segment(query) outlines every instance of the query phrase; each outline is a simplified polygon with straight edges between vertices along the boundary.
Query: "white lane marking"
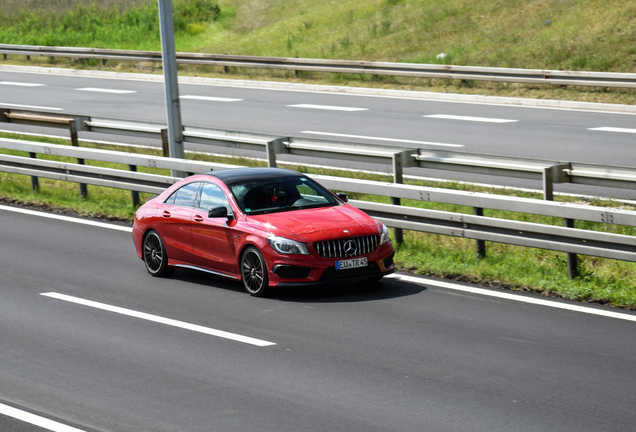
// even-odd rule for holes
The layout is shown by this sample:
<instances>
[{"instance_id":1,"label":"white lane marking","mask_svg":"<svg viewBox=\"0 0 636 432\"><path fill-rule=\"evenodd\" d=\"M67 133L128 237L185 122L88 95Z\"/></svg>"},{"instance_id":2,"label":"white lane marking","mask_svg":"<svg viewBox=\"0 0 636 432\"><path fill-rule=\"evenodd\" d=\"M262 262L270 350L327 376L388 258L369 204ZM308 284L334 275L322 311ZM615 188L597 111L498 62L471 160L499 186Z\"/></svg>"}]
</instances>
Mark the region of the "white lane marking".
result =
<instances>
[{"instance_id":1,"label":"white lane marking","mask_svg":"<svg viewBox=\"0 0 636 432\"><path fill-rule=\"evenodd\" d=\"M455 147L464 147L464 145L443 143L432 142L390 138L386 138L366 136L344 134L332 133L313 131L301 131L301 133L306 134L310 134L328 136L332 136L348 138L353 138L374 140L381 141L397 142L413 144L432 145L438 146Z\"/></svg>"},{"instance_id":2,"label":"white lane marking","mask_svg":"<svg viewBox=\"0 0 636 432\"><path fill-rule=\"evenodd\" d=\"M49 430L55 432L85 432L85 431L39 416L2 404L0 404L0 414Z\"/></svg>"},{"instance_id":3,"label":"white lane marking","mask_svg":"<svg viewBox=\"0 0 636 432\"><path fill-rule=\"evenodd\" d=\"M357 111L365 111L369 109L365 108L348 107L338 106L318 105L308 104L298 104L294 105L286 105L289 107L309 109L333 110L338 111L350 111L348 112Z\"/></svg>"},{"instance_id":4,"label":"white lane marking","mask_svg":"<svg viewBox=\"0 0 636 432\"><path fill-rule=\"evenodd\" d=\"M636 129L623 128L611 127L600 127L596 128L588 128L588 130L595 131L615 132L624 133L636 133Z\"/></svg>"},{"instance_id":5,"label":"white lane marking","mask_svg":"<svg viewBox=\"0 0 636 432\"><path fill-rule=\"evenodd\" d=\"M423 117L431 118L444 119L454 120L469 121L479 122L500 123L507 123L518 122L518 120L505 119L489 118L481 117L463 116L451 115L439 114L434 115L424 115Z\"/></svg>"},{"instance_id":6,"label":"white lane marking","mask_svg":"<svg viewBox=\"0 0 636 432\"><path fill-rule=\"evenodd\" d=\"M78 88L74 90L81 91L97 92L108 93L121 94L136 93L136 91L130 90L122 90L112 89L96 88L89 87L85 88Z\"/></svg>"},{"instance_id":7,"label":"white lane marking","mask_svg":"<svg viewBox=\"0 0 636 432\"><path fill-rule=\"evenodd\" d=\"M597 309L553 301L518 295L510 293L500 292L479 288L470 287L441 281L430 280L416 277L398 274L394 274L386 277L410 283L422 285L428 285L476 294L539 305L602 316L636 322L636 315L632 315Z\"/></svg>"},{"instance_id":8,"label":"white lane marking","mask_svg":"<svg viewBox=\"0 0 636 432\"><path fill-rule=\"evenodd\" d=\"M185 95L180 97L183 99L187 99L202 100L209 101L228 102L232 102L243 101L243 99L232 98L214 97L203 96L189 95Z\"/></svg>"},{"instance_id":9,"label":"white lane marking","mask_svg":"<svg viewBox=\"0 0 636 432\"><path fill-rule=\"evenodd\" d=\"M59 111L63 110L63 108L51 107L35 106L29 105L16 104L0 102L0 106L4 106L22 108L49 110L54 110Z\"/></svg>"},{"instance_id":10,"label":"white lane marking","mask_svg":"<svg viewBox=\"0 0 636 432\"><path fill-rule=\"evenodd\" d=\"M31 87L44 86L44 84L32 83L17 82L5 81L0 81L0 85L22 86L27 87Z\"/></svg>"},{"instance_id":11,"label":"white lane marking","mask_svg":"<svg viewBox=\"0 0 636 432\"><path fill-rule=\"evenodd\" d=\"M276 345L275 343L210 328L158 316L93 301L53 292L41 293L41 295L102 310L108 311L120 314L150 321L192 331L232 340L261 347Z\"/></svg>"},{"instance_id":12,"label":"white lane marking","mask_svg":"<svg viewBox=\"0 0 636 432\"><path fill-rule=\"evenodd\" d=\"M15 207L0 205L0 210L2 210L42 217L59 220L81 224L128 232L128 233L132 233L132 228L118 225L83 219L60 215L37 211Z\"/></svg>"}]
</instances>

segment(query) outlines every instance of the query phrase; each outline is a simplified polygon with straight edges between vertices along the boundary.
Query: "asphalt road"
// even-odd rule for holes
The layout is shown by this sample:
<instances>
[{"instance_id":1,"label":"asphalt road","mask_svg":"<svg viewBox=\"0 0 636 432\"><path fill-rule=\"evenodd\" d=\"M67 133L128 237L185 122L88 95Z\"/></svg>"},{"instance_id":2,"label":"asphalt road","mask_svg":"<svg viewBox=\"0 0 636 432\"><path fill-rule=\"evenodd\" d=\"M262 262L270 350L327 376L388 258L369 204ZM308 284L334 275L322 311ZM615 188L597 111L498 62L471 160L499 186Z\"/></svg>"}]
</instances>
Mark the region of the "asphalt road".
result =
<instances>
[{"instance_id":1,"label":"asphalt road","mask_svg":"<svg viewBox=\"0 0 636 432\"><path fill-rule=\"evenodd\" d=\"M634 139L636 131L636 117L632 114L433 101L309 92L187 84L180 84L182 122L187 125L287 136L297 136L401 146L450 150L562 161L594 163L609 165L632 166L636 158ZM165 122L165 103L163 83L142 81L0 71L0 106L144 121ZM538 182L419 170L408 171L414 174L525 187L542 188ZM593 189L592 194L630 198L636 198L634 191ZM582 193L582 189L569 185L557 185L555 190ZM3 129L24 130L23 126L3 125ZM354 166L350 163L342 166L370 169L370 166ZM100 136L112 140L126 140L122 137ZM233 151L213 146L214 152ZM312 158L311 163L323 163Z\"/></svg>"},{"instance_id":2,"label":"asphalt road","mask_svg":"<svg viewBox=\"0 0 636 432\"><path fill-rule=\"evenodd\" d=\"M636 420L636 356L635 329L634 312L621 312L618 318L597 315L440 288L422 278L417 284L388 278L379 288L356 286L277 290L269 299L250 298L238 284L191 271L179 271L170 279L151 278L135 254L129 232L16 213L0 207L0 412L6 406L85 431L382 431L633 431ZM0 415L0 425L5 432L55 430L31 426L10 416ZM241 337L254 338L266 346L247 344ZM591 305L585 311L606 311L610 309ZM575 303L546 299L551 304L567 305ZM538 298L520 293L515 298Z\"/></svg>"}]
</instances>

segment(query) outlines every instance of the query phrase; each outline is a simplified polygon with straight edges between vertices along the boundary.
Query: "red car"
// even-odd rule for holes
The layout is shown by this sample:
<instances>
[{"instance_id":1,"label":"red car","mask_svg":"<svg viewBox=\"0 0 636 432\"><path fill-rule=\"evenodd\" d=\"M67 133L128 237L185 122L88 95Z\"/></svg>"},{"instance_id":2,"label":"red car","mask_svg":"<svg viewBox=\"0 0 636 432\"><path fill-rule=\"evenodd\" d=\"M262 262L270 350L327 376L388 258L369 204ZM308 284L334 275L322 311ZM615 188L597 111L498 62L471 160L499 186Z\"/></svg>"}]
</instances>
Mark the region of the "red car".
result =
<instances>
[{"instance_id":1,"label":"red car","mask_svg":"<svg viewBox=\"0 0 636 432\"><path fill-rule=\"evenodd\" d=\"M137 254L144 262L149 273L154 276L168 276L177 268L190 268L241 281L247 292L254 296L263 296L270 287L370 280L376 281L396 270L393 261L394 251L386 226L348 204L346 194L334 194L310 178L296 171L274 168L239 168L191 176L178 182L159 195L150 199L137 210L133 228L133 237Z\"/></svg>"}]
</instances>

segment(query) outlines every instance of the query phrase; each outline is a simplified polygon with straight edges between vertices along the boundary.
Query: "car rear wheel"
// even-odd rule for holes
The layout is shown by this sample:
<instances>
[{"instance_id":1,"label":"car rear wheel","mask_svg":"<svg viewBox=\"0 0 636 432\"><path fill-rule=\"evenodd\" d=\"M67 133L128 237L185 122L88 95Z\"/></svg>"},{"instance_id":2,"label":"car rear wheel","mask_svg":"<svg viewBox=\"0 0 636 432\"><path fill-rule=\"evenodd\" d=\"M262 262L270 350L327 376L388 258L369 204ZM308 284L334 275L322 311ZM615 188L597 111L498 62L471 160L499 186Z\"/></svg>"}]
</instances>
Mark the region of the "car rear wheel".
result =
<instances>
[{"instance_id":1,"label":"car rear wheel","mask_svg":"<svg viewBox=\"0 0 636 432\"><path fill-rule=\"evenodd\" d=\"M163 277L171 275L174 271L174 269L168 266L168 259L163 241L156 231L149 231L144 238L143 249L143 257L147 270L152 276L159 277Z\"/></svg>"},{"instance_id":2,"label":"car rear wheel","mask_svg":"<svg viewBox=\"0 0 636 432\"><path fill-rule=\"evenodd\" d=\"M241 273L243 285L246 291L252 296L261 297L265 295L268 287L268 275L266 266L263 258L260 252L254 247L251 246L246 249L241 258Z\"/></svg>"}]
</instances>

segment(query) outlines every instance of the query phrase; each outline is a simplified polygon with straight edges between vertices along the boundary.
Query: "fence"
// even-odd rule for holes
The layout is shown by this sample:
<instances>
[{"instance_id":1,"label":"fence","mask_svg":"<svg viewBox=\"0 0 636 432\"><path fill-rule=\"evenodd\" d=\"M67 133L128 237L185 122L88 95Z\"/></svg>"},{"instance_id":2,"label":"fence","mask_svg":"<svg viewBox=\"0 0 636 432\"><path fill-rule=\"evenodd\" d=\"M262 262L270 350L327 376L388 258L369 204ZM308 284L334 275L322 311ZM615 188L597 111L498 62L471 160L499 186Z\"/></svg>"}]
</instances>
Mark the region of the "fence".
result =
<instances>
[{"instance_id":1,"label":"fence","mask_svg":"<svg viewBox=\"0 0 636 432\"><path fill-rule=\"evenodd\" d=\"M194 53L177 53L177 63L227 67L257 68L302 71L400 76L449 79L495 81L504 82L534 84L592 86L636 88L636 74L546 70L532 69L496 68L462 66L382 62L289 58ZM121 61L145 61L162 62L161 52L148 51L117 50L94 48L56 47L0 44L0 51L4 56L13 55L60 57L79 59L98 59L104 63L108 60Z\"/></svg>"}]
</instances>

